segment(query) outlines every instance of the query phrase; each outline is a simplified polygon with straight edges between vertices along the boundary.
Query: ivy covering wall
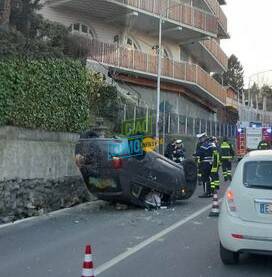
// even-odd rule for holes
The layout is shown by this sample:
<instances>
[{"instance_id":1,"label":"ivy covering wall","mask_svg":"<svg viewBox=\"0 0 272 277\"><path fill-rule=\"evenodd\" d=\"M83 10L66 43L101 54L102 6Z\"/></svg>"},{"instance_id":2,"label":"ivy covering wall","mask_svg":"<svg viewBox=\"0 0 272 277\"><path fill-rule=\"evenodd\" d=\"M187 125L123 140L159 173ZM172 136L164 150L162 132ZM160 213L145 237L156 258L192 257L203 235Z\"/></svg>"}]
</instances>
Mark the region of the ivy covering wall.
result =
<instances>
[{"instance_id":1,"label":"ivy covering wall","mask_svg":"<svg viewBox=\"0 0 272 277\"><path fill-rule=\"evenodd\" d=\"M89 125L89 95L91 83L88 72L81 63L73 60L65 59L41 59L37 60L31 59L23 59L17 58L6 60L0 60L0 125L10 125L28 128L39 128L52 131L62 131L77 132L86 129Z\"/></svg>"}]
</instances>

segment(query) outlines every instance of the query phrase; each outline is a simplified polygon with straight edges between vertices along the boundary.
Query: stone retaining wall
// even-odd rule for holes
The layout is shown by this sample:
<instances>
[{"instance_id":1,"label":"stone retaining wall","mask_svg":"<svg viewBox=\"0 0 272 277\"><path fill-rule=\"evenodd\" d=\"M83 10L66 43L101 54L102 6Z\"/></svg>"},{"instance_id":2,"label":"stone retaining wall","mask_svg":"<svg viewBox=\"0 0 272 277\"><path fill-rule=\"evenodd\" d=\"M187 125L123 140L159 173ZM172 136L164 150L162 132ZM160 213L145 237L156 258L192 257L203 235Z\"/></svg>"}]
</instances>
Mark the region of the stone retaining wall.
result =
<instances>
[{"instance_id":1,"label":"stone retaining wall","mask_svg":"<svg viewBox=\"0 0 272 277\"><path fill-rule=\"evenodd\" d=\"M76 166L74 162L74 151L75 143L78 138L78 134L49 132L12 127L0 127L0 223L5 223L13 220L36 215L63 208L94 199L88 192Z\"/></svg>"}]
</instances>

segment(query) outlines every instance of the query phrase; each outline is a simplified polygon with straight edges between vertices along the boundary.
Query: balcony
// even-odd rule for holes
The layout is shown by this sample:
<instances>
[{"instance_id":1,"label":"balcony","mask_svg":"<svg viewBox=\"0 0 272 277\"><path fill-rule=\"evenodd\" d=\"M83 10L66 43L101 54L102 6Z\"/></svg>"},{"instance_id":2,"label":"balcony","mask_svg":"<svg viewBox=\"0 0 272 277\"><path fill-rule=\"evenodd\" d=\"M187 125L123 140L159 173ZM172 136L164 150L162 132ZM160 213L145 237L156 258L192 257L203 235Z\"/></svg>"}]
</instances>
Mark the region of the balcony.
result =
<instances>
[{"instance_id":1,"label":"balcony","mask_svg":"<svg viewBox=\"0 0 272 277\"><path fill-rule=\"evenodd\" d=\"M238 111L239 109L239 104L237 99L232 98L228 96L226 98L226 106L236 110Z\"/></svg>"},{"instance_id":2,"label":"balcony","mask_svg":"<svg viewBox=\"0 0 272 277\"><path fill-rule=\"evenodd\" d=\"M188 40L198 40L208 36L213 37L217 37L218 31L218 25L217 18L213 14L200 9L195 8L189 5L178 3L174 0L98 0L48 0L47 5L51 7L57 7L61 9L66 8L80 11L91 16L98 17L104 21L120 26L124 26L127 21L127 16L133 12L137 12L137 16L135 16L133 28L134 28L152 35L158 34L159 19L160 13L164 11L163 17L164 19L163 29L168 31L164 35L164 39L171 39L177 42L180 42ZM182 27L182 32L178 31L176 27Z\"/></svg>"},{"instance_id":3,"label":"balcony","mask_svg":"<svg viewBox=\"0 0 272 277\"><path fill-rule=\"evenodd\" d=\"M228 26L227 18L221 7L219 2L216 0L204 0L208 6L214 13L216 16L218 20L219 26L219 36L223 38L229 38L228 29L227 24Z\"/></svg>"},{"instance_id":4,"label":"balcony","mask_svg":"<svg viewBox=\"0 0 272 277\"><path fill-rule=\"evenodd\" d=\"M228 58L227 56L222 49L215 39L212 39L208 40L202 41L198 43L193 43L185 44L184 47L188 49L192 54L197 61L201 64L210 72L223 72L227 70L228 64Z\"/></svg>"},{"instance_id":5,"label":"balcony","mask_svg":"<svg viewBox=\"0 0 272 277\"><path fill-rule=\"evenodd\" d=\"M157 56L152 55L139 51L133 50L123 47L117 47L117 45L92 40L90 43L89 61L94 61L110 67L113 67L120 72L129 73L133 73L139 76L147 77L155 80L157 76ZM200 98L205 99L217 104L226 105L226 89L213 79L210 75L197 65L188 63L179 62L165 58L162 58L162 80L166 82L179 84L187 88Z\"/></svg>"}]
</instances>

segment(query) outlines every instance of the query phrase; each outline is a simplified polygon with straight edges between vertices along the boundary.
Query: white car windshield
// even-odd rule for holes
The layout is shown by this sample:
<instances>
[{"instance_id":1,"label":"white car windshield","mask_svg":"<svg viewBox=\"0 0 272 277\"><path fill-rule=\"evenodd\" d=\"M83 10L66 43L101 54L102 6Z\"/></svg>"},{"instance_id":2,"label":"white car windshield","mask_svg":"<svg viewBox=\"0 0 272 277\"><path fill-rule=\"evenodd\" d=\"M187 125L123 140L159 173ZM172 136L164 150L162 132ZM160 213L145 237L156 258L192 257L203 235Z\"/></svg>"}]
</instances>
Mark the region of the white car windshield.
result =
<instances>
[{"instance_id":1,"label":"white car windshield","mask_svg":"<svg viewBox=\"0 0 272 277\"><path fill-rule=\"evenodd\" d=\"M253 161L245 163L244 168L244 185L248 187L264 188L268 189L272 189L272 161Z\"/></svg>"}]
</instances>

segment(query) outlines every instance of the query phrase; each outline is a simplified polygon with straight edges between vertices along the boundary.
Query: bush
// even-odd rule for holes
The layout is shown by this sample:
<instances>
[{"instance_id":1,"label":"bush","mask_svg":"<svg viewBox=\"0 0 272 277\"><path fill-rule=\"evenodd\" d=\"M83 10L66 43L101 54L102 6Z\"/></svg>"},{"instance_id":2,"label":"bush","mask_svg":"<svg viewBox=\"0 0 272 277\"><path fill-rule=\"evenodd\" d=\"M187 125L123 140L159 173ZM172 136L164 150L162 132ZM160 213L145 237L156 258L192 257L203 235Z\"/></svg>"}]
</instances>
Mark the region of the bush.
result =
<instances>
[{"instance_id":1,"label":"bush","mask_svg":"<svg viewBox=\"0 0 272 277\"><path fill-rule=\"evenodd\" d=\"M88 71L78 62L66 59L62 60L54 59L43 59L39 60L29 59L18 59L0 60L0 125L6 125L6 124L28 128L39 128L52 131L66 131L75 132L83 130L87 128L89 124L89 112L88 93L90 86Z\"/></svg>"}]
</instances>

